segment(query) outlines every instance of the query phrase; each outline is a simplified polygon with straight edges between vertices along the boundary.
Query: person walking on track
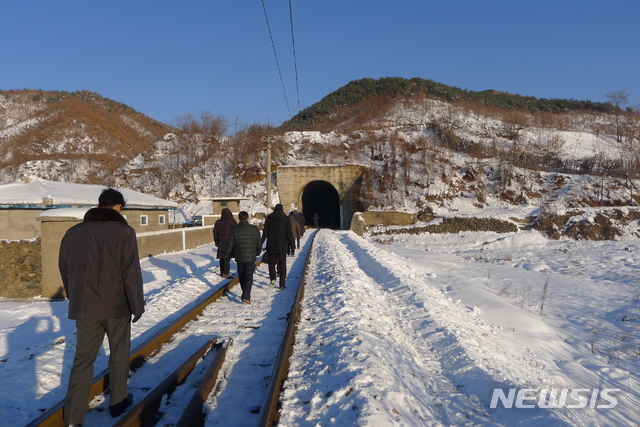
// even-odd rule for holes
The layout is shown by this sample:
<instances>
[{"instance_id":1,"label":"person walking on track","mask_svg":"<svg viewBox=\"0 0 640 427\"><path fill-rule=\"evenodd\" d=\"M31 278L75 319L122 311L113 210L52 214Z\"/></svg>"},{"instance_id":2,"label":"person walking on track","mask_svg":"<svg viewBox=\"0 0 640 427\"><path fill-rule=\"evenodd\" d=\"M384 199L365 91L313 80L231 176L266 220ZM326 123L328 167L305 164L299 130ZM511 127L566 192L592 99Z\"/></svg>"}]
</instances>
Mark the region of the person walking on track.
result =
<instances>
[{"instance_id":1,"label":"person walking on track","mask_svg":"<svg viewBox=\"0 0 640 427\"><path fill-rule=\"evenodd\" d=\"M225 254L228 240L231 230L238 225L238 224L233 217L231 210L227 208L223 208L221 212L221 218L215 222L213 231L214 235L214 242L217 247L217 257L219 260L221 277L226 278L231 277L229 276L230 268L230 258L222 255Z\"/></svg>"},{"instance_id":2,"label":"person walking on track","mask_svg":"<svg viewBox=\"0 0 640 427\"><path fill-rule=\"evenodd\" d=\"M231 229L225 251L223 255L228 258L233 256L236 261L239 281L242 291L242 303L247 304L251 304L251 291L255 269L255 263L256 257L260 255L262 251L262 242L259 229L255 226L249 223L249 214L242 210L238 215L239 225Z\"/></svg>"},{"instance_id":3,"label":"person walking on track","mask_svg":"<svg viewBox=\"0 0 640 427\"><path fill-rule=\"evenodd\" d=\"M277 204L272 213L267 216L262 235L262 244L267 240L266 251L269 255L269 262L268 262L270 282L270 287L275 287L276 283L276 265L277 265L279 276L279 288L284 290L286 277L286 256L289 249L295 245L291 228L291 222L283 210L283 204Z\"/></svg>"},{"instance_id":4,"label":"person walking on track","mask_svg":"<svg viewBox=\"0 0 640 427\"><path fill-rule=\"evenodd\" d=\"M300 238L304 236L305 230L305 219L303 214L296 210L295 209L294 214L294 215L298 222L299 223L300 233L299 237L297 239L297 249L300 249Z\"/></svg>"},{"instance_id":5,"label":"person walking on track","mask_svg":"<svg viewBox=\"0 0 640 427\"><path fill-rule=\"evenodd\" d=\"M290 221L292 231L292 235L295 243L297 244L297 248L299 249L300 238L302 234L301 228L297 218L296 217L296 211L291 211L288 217ZM296 245L295 244L289 248L288 255L294 256L295 254Z\"/></svg>"},{"instance_id":6,"label":"person walking on track","mask_svg":"<svg viewBox=\"0 0 640 427\"><path fill-rule=\"evenodd\" d=\"M59 254L59 269L66 294L69 300L68 317L75 320L77 329L75 354L68 384L63 413L65 426L84 424L94 371L94 364L106 333L109 343L110 353L108 365L110 386L109 408L112 418L121 415L133 401L132 396L128 391L129 362L131 322L135 323L144 312L143 283L135 231L120 213L121 208L125 206L124 198L119 191L110 188L104 190L98 198L98 207L87 210L82 222L70 228L62 238Z\"/></svg>"}]
</instances>

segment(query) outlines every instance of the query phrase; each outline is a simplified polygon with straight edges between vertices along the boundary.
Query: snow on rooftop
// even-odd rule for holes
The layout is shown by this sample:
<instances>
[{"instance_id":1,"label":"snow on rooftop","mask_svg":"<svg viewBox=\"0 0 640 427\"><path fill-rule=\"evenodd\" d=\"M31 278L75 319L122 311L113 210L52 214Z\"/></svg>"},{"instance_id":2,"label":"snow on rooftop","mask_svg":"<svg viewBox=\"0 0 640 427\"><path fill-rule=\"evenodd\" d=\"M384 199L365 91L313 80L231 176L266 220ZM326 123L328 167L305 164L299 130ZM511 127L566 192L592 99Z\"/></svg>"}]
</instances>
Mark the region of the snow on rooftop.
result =
<instances>
[{"instance_id":1,"label":"snow on rooftop","mask_svg":"<svg viewBox=\"0 0 640 427\"><path fill-rule=\"evenodd\" d=\"M217 197L200 197L200 200L217 201L240 200L249 200L250 198L251 197L241 196L219 196Z\"/></svg>"},{"instance_id":2,"label":"snow on rooftop","mask_svg":"<svg viewBox=\"0 0 640 427\"><path fill-rule=\"evenodd\" d=\"M27 182L0 185L0 205L51 205L66 206L71 205L96 206L99 196L106 186L60 182L28 177ZM156 207L173 208L177 207L177 203L141 193L127 188L115 188L123 194L126 203L130 206Z\"/></svg>"},{"instance_id":3,"label":"snow on rooftop","mask_svg":"<svg viewBox=\"0 0 640 427\"><path fill-rule=\"evenodd\" d=\"M50 209L45 211L38 215L38 218L74 218L79 220L83 220L85 214L90 208L68 208Z\"/></svg>"}]
</instances>

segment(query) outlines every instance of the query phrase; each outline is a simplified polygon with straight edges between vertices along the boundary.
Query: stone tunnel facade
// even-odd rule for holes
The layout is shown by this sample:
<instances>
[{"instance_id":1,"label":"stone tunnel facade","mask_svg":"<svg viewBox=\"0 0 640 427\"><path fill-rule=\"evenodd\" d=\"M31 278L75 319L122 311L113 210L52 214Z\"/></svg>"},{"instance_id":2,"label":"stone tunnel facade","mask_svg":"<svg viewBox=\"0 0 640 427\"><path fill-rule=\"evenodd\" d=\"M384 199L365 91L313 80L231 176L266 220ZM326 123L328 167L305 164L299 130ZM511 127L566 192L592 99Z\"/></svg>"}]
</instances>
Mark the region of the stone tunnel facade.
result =
<instances>
[{"instance_id":1,"label":"stone tunnel facade","mask_svg":"<svg viewBox=\"0 0 640 427\"><path fill-rule=\"evenodd\" d=\"M280 201L283 205L286 212L295 209L304 214L306 225L313 225L313 214L319 214L319 226L341 229L349 229L352 217L356 209L354 204L366 167L358 165L346 165L344 166L280 166L277 170L277 185Z\"/></svg>"}]
</instances>

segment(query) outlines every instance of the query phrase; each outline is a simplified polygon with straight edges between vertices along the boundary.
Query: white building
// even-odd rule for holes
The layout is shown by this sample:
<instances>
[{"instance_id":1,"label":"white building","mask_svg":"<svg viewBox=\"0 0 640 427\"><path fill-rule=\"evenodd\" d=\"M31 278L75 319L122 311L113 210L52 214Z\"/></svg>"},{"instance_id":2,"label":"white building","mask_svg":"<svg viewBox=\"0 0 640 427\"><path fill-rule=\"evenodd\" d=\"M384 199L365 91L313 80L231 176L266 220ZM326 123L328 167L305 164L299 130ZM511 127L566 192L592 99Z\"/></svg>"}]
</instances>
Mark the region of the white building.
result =
<instances>
[{"instance_id":1,"label":"white building","mask_svg":"<svg viewBox=\"0 0 640 427\"><path fill-rule=\"evenodd\" d=\"M30 177L25 182L0 185L0 239L13 240L28 239L41 235L40 222L35 219L43 212L51 209L68 208L83 208L88 209L96 206L99 196L106 186L59 182ZM123 194L126 204L122 212L129 224L135 228L137 232L154 231L167 229L169 222L169 211L177 209L177 203L141 193L127 188L115 188Z\"/></svg>"}]
</instances>

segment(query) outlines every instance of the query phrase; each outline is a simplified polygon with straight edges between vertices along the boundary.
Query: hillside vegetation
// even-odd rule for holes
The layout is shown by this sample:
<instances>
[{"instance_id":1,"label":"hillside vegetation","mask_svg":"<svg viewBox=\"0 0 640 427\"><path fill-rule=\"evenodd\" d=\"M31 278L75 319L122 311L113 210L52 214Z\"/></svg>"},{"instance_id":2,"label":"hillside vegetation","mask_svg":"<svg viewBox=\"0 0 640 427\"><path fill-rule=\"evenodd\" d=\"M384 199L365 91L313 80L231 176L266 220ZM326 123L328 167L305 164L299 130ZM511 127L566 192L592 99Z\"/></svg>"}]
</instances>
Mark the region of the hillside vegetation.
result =
<instances>
[{"instance_id":1,"label":"hillside vegetation","mask_svg":"<svg viewBox=\"0 0 640 427\"><path fill-rule=\"evenodd\" d=\"M291 119L283 124L283 128L300 130L317 129L317 126L327 125L330 113L343 106L357 104L369 100L374 100L373 104L390 105L379 101L392 99L397 100L410 98L418 96L427 96L451 103L462 101L505 109L518 109L533 112L550 112L555 113L582 110L604 113L611 112L613 108L612 104L560 99L538 99L533 97L517 95L491 90L479 92L462 89L455 87L420 78L407 79L394 77L377 79L367 78L353 81L328 95L317 103L303 110ZM357 109L356 114L363 110Z\"/></svg>"},{"instance_id":2,"label":"hillside vegetation","mask_svg":"<svg viewBox=\"0 0 640 427\"><path fill-rule=\"evenodd\" d=\"M172 127L155 121L123 105L87 91L73 93L30 91L0 91L0 143L3 148L0 182L14 182L29 174L51 179L123 186L180 202L179 216L206 212L210 205L202 200L207 197L242 195L252 201L251 211L259 211L266 201L265 134L276 138L272 150L274 197L277 201L277 165L358 164L367 168L354 203L361 209L382 209L443 216L492 217L512 222L511 216L541 230L551 237L619 238L635 228L640 191L638 176L640 169L640 117L637 110L621 104L554 99L546 100L494 91L472 92L422 79L385 78L356 80L337 90L277 128L258 124L234 124L233 130L225 117L206 112L180 117Z\"/></svg>"},{"instance_id":3,"label":"hillside vegetation","mask_svg":"<svg viewBox=\"0 0 640 427\"><path fill-rule=\"evenodd\" d=\"M99 182L112 175L115 170L160 139L172 129L168 126L149 118L125 105L88 91L70 92L51 92L31 90L17 91L0 91L0 136L2 181L6 182L14 180L25 174L34 174L45 178L74 181L84 183Z\"/></svg>"}]
</instances>

